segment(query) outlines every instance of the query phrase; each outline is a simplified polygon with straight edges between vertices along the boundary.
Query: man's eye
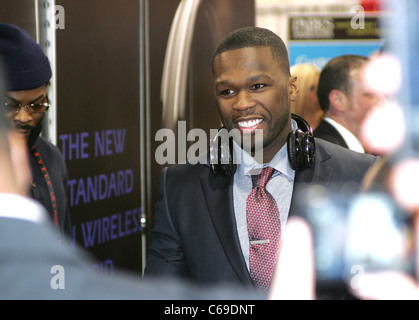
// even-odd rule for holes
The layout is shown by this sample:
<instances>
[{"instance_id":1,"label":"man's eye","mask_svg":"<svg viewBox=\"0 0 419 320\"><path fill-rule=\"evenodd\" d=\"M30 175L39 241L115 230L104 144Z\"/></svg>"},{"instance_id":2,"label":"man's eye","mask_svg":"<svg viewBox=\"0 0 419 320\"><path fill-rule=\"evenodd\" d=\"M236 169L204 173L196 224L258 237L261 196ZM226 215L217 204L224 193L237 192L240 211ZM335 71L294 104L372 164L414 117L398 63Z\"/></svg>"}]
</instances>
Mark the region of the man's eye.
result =
<instances>
[{"instance_id":1,"label":"man's eye","mask_svg":"<svg viewBox=\"0 0 419 320\"><path fill-rule=\"evenodd\" d=\"M18 108L19 106L20 105L13 102L6 102L8 101L4 102L4 106L7 108Z\"/></svg>"},{"instance_id":2,"label":"man's eye","mask_svg":"<svg viewBox=\"0 0 419 320\"><path fill-rule=\"evenodd\" d=\"M263 84L254 84L256 85L251 86L251 90L258 90L263 88L267 85Z\"/></svg>"},{"instance_id":3,"label":"man's eye","mask_svg":"<svg viewBox=\"0 0 419 320\"><path fill-rule=\"evenodd\" d=\"M3 105L3 109L4 109L6 113L12 113L16 112L19 108L19 105L15 103L11 102L12 103L6 102Z\"/></svg>"},{"instance_id":4,"label":"man's eye","mask_svg":"<svg viewBox=\"0 0 419 320\"><path fill-rule=\"evenodd\" d=\"M29 107L34 110L39 110L43 108L44 108L44 104L36 103L34 104L30 104Z\"/></svg>"},{"instance_id":5,"label":"man's eye","mask_svg":"<svg viewBox=\"0 0 419 320\"><path fill-rule=\"evenodd\" d=\"M227 89L222 91L221 90L220 95L225 96L231 95L235 92L234 91L230 89Z\"/></svg>"}]
</instances>

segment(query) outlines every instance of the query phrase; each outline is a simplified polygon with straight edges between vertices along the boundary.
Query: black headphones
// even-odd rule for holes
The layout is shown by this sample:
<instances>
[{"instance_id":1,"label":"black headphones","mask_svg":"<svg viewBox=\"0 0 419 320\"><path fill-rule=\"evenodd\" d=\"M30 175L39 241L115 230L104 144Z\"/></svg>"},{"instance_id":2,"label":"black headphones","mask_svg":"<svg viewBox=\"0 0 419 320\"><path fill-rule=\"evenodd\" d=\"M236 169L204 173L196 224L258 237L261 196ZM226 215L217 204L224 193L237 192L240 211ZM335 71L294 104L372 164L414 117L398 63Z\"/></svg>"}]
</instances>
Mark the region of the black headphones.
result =
<instances>
[{"instance_id":1,"label":"black headphones","mask_svg":"<svg viewBox=\"0 0 419 320\"><path fill-rule=\"evenodd\" d=\"M298 127L287 135L287 151L289 164L292 169L298 171L313 167L315 162L315 145L313 132L306 120L294 114L291 114L292 119L296 121ZM222 142L220 134L222 130L228 131L224 128L221 128L215 137L210 142L209 155L211 168L214 175L221 175L225 177L229 177L235 174L237 167L233 160L233 138L230 134L228 141L228 145Z\"/></svg>"}]
</instances>

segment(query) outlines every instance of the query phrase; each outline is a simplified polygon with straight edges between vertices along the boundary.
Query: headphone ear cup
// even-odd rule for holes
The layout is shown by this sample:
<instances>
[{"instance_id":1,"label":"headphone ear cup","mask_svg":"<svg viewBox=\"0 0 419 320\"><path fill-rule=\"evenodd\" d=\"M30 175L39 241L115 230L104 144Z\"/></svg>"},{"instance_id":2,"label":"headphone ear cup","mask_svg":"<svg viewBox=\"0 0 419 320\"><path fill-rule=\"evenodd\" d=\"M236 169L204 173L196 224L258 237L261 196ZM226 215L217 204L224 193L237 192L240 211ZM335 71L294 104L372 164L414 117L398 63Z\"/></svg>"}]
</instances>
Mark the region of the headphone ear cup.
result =
<instances>
[{"instance_id":1,"label":"headphone ear cup","mask_svg":"<svg viewBox=\"0 0 419 320\"><path fill-rule=\"evenodd\" d=\"M233 151L234 153L233 141L233 137L231 136L228 137L228 144L223 143L223 140L220 134L226 134L226 129L221 128L218 133L213 140L210 141L210 150L209 148L210 164L211 168L214 175L220 175L225 177L229 177L234 175L238 166L234 162Z\"/></svg>"},{"instance_id":2,"label":"headphone ear cup","mask_svg":"<svg viewBox=\"0 0 419 320\"><path fill-rule=\"evenodd\" d=\"M222 148L221 140L222 142L221 137L217 135L211 143L210 148L210 162L213 174L217 176L218 175L225 175L225 170L224 166L222 162L223 160L223 152L225 152L223 146Z\"/></svg>"},{"instance_id":3,"label":"headphone ear cup","mask_svg":"<svg viewBox=\"0 0 419 320\"><path fill-rule=\"evenodd\" d=\"M314 137L311 131L304 133L304 143L303 147L304 153L304 164L306 168L310 168L314 166L315 160L315 146Z\"/></svg>"},{"instance_id":4,"label":"headphone ear cup","mask_svg":"<svg viewBox=\"0 0 419 320\"><path fill-rule=\"evenodd\" d=\"M218 169L219 174L225 177L230 177L234 175L236 171L236 164L234 164L233 151L234 153L233 139L230 135L228 139L228 144L223 144L222 142L222 138L218 136L219 154L218 152L219 156L218 166L217 171Z\"/></svg>"},{"instance_id":5,"label":"headphone ear cup","mask_svg":"<svg viewBox=\"0 0 419 320\"><path fill-rule=\"evenodd\" d=\"M290 166L293 170L297 170L297 163L295 149L296 151L295 142L295 131L293 131L289 133L287 137L287 149L288 159Z\"/></svg>"},{"instance_id":6,"label":"headphone ear cup","mask_svg":"<svg viewBox=\"0 0 419 320\"><path fill-rule=\"evenodd\" d=\"M288 134L287 142L288 150L288 156L290 167L294 170L301 170L313 167L315 163L315 141L313 135L312 130L307 122L302 118L294 114L291 114L293 120L297 122L298 128Z\"/></svg>"},{"instance_id":7,"label":"headphone ear cup","mask_svg":"<svg viewBox=\"0 0 419 320\"><path fill-rule=\"evenodd\" d=\"M209 161L211 169L214 175L218 175L219 173L219 159L218 155L220 152L220 151L218 147L218 140L216 136L214 139L210 141L209 152Z\"/></svg>"},{"instance_id":8,"label":"headphone ear cup","mask_svg":"<svg viewBox=\"0 0 419 320\"><path fill-rule=\"evenodd\" d=\"M296 171L302 170L310 167L306 167L305 157L306 153L304 144L306 135L302 130L297 128L297 129L289 133L287 138L288 158L291 168Z\"/></svg>"}]
</instances>

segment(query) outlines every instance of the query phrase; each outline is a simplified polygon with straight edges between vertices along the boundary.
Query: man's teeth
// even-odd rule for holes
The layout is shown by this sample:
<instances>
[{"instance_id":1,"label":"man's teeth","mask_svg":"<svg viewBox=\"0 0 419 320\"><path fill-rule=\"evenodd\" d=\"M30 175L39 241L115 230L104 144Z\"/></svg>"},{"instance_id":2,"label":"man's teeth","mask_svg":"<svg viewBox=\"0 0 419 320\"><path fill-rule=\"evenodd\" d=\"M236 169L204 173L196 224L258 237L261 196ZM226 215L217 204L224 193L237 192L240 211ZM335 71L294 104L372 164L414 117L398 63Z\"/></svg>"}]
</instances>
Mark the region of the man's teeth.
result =
<instances>
[{"instance_id":1,"label":"man's teeth","mask_svg":"<svg viewBox=\"0 0 419 320\"><path fill-rule=\"evenodd\" d=\"M253 127L257 125L262 122L262 119L253 119L255 120L243 121L238 122L238 124L241 128L242 127L248 128Z\"/></svg>"}]
</instances>

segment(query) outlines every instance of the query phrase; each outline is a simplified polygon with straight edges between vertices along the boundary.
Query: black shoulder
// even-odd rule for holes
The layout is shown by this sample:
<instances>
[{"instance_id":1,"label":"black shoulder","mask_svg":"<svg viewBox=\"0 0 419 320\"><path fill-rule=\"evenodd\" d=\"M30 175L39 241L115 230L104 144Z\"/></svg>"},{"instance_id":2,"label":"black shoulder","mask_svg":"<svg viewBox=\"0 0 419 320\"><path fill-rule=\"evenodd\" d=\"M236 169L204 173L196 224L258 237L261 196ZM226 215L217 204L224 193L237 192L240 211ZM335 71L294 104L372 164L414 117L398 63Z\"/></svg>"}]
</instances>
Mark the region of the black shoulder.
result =
<instances>
[{"instance_id":1,"label":"black shoulder","mask_svg":"<svg viewBox=\"0 0 419 320\"><path fill-rule=\"evenodd\" d=\"M318 155L322 157L332 157L338 160L345 160L345 162L349 160L359 161L367 163L372 163L376 161L378 157L374 155L362 153L357 152L341 146L334 143L329 142L320 138L315 138L315 144Z\"/></svg>"},{"instance_id":2,"label":"black shoulder","mask_svg":"<svg viewBox=\"0 0 419 320\"><path fill-rule=\"evenodd\" d=\"M58 148L57 146L56 146L46 139L42 137L38 137L36 141L35 145L43 160L44 160L48 167L53 166L56 168L62 168L59 170L66 171L66 168L64 158L61 152Z\"/></svg>"}]
</instances>

